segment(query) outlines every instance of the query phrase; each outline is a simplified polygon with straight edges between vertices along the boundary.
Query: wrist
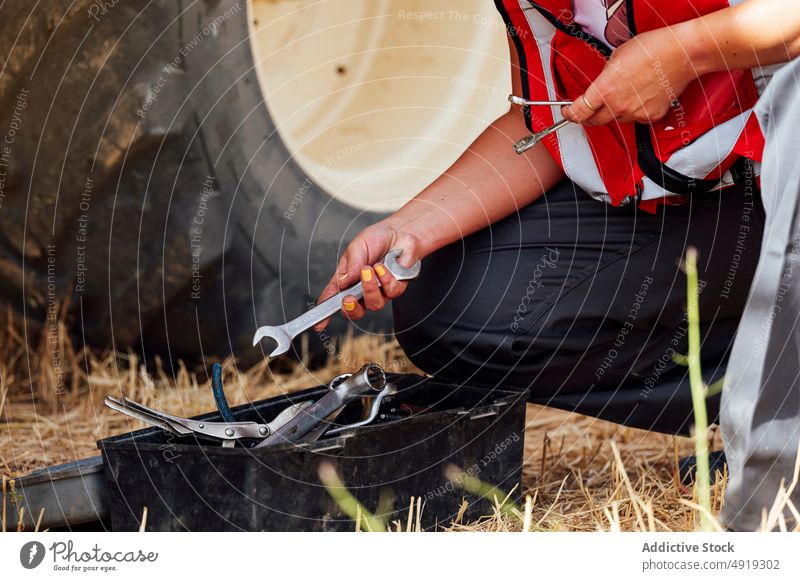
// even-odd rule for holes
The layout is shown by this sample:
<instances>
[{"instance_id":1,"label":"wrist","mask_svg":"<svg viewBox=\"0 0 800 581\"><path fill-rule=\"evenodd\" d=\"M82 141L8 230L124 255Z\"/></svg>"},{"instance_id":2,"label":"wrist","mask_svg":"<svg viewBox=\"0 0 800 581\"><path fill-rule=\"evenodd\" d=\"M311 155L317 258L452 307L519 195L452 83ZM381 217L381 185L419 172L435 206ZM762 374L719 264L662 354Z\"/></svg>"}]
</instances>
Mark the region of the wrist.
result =
<instances>
[{"instance_id":1,"label":"wrist","mask_svg":"<svg viewBox=\"0 0 800 581\"><path fill-rule=\"evenodd\" d=\"M676 36L681 39L685 39L684 44L684 49L689 62L690 68L696 78L705 74L718 71L725 67L723 56L719 47L715 44L712 36L703 20L698 18L676 25Z\"/></svg>"},{"instance_id":2,"label":"wrist","mask_svg":"<svg viewBox=\"0 0 800 581\"><path fill-rule=\"evenodd\" d=\"M384 228L393 232L402 232L406 230L406 226L409 222L407 218L401 213L401 209L388 216L374 225L376 227Z\"/></svg>"},{"instance_id":3,"label":"wrist","mask_svg":"<svg viewBox=\"0 0 800 581\"><path fill-rule=\"evenodd\" d=\"M448 243L448 241L442 241L438 229L438 225L433 222L431 213L418 213L416 208L403 207L377 224L392 231L397 239L413 239L420 258L427 256Z\"/></svg>"}]
</instances>

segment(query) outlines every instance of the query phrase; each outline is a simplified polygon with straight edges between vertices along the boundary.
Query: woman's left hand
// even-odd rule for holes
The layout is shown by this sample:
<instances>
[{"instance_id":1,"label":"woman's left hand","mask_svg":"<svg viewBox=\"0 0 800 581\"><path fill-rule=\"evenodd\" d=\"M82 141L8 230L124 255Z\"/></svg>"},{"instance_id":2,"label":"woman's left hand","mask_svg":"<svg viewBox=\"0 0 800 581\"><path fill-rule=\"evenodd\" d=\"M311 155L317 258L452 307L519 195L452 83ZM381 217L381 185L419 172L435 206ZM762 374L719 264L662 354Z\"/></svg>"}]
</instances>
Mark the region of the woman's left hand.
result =
<instances>
[{"instance_id":1,"label":"woman's left hand","mask_svg":"<svg viewBox=\"0 0 800 581\"><path fill-rule=\"evenodd\" d=\"M649 123L662 118L689 83L700 75L689 58L673 27L650 31L637 36L618 47L614 52L603 70L582 96L576 98L573 104L562 108L562 114L571 121L589 125L604 125L612 121Z\"/></svg>"}]
</instances>

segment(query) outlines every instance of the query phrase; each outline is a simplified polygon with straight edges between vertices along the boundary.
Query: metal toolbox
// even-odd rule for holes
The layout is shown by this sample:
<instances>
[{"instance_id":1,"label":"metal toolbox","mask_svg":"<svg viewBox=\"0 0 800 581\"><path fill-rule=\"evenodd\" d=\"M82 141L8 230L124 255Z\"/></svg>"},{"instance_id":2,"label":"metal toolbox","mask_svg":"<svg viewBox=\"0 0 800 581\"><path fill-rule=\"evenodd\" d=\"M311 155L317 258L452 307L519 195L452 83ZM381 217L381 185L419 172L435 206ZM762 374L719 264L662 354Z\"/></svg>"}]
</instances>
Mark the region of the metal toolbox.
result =
<instances>
[{"instance_id":1,"label":"metal toolbox","mask_svg":"<svg viewBox=\"0 0 800 581\"><path fill-rule=\"evenodd\" d=\"M427 530L451 523L464 498L470 503L464 518L474 518L491 513L491 502L468 494L449 481L444 471L452 465L507 492L515 488L521 479L526 392L452 385L414 375L394 375L389 378L398 384L399 392L381 405L384 417L399 406L415 409L414 415L400 419L383 421L309 444L291 445L263 449L211 446L192 437L176 438L155 427L98 441L104 460L108 504L113 530L138 530L145 506L147 510L147 531L201 531L353 531L356 524L341 511L319 480L318 469L322 460L334 464L348 490L369 510L375 510L383 490L393 492L395 509L387 520L406 520L412 495L423 500L422 523ZM318 398L328 390L323 386L234 408L234 416L241 421L268 421L291 403ZM221 419L214 413L196 418L210 421Z\"/></svg>"}]
</instances>

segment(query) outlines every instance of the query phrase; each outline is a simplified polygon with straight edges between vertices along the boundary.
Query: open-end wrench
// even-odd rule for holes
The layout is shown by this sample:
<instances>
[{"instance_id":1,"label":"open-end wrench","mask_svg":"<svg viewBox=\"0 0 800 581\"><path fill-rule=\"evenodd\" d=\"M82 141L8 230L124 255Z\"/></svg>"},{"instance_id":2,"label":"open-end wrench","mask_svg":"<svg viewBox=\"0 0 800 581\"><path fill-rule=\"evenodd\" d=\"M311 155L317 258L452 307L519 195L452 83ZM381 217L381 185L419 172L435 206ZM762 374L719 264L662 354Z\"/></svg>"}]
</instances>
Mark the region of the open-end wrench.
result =
<instances>
[{"instance_id":1,"label":"open-end wrench","mask_svg":"<svg viewBox=\"0 0 800 581\"><path fill-rule=\"evenodd\" d=\"M363 298L363 290L362 283L360 282L353 286L340 292L293 320L278 326L263 326L258 328L253 339L253 346L257 345L263 338L268 337L276 341L277 347L268 355L272 358L283 354L290 349L292 340L298 335L341 310L342 301L346 296L351 295L359 299ZM419 261L409 268L405 268L396 261L401 252L399 248L388 252L384 259L383 264L396 280L407 280L415 278L419 274L421 265Z\"/></svg>"},{"instance_id":2,"label":"open-end wrench","mask_svg":"<svg viewBox=\"0 0 800 581\"><path fill-rule=\"evenodd\" d=\"M548 127L541 131L522 138L513 144L513 148L517 154L521 154L529 150L545 138L555 132L567 125L571 121L563 119ZM514 95L509 95L508 101L514 105L525 106L560 106L571 105L574 101L565 100L533 101Z\"/></svg>"},{"instance_id":3,"label":"open-end wrench","mask_svg":"<svg viewBox=\"0 0 800 581\"><path fill-rule=\"evenodd\" d=\"M572 122L565 118L538 132L522 138L513 144L513 149L517 154L521 154L527 151L543 140L545 138Z\"/></svg>"}]
</instances>

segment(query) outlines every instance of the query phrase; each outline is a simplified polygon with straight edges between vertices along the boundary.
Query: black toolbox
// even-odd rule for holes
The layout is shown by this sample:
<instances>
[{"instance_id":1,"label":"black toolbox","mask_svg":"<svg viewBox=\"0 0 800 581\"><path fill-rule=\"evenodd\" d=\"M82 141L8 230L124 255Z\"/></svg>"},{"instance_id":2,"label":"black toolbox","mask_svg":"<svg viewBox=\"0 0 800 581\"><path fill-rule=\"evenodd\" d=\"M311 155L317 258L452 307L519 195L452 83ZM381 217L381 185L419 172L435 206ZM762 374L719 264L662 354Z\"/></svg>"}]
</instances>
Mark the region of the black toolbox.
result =
<instances>
[{"instance_id":1,"label":"black toolbox","mask_svg":"<svg viewBox=\"0 0 800 581\"><path fill-rule=\"evenodd\" d=\"M426 530L448 525L458 512L463 498L469 502L465 520L491 514L491 502L471 495L451 483L444 471L453 464L467 473L508 492L516 488L513 498L518 498L522 462L526 392L451 385L415 375L391 375L386 378L399 384L399 393L381 404L387 414L401 405L418 411L409 417L377 423L310 444L288 445L270 449L224 448L188 437L178 438L154 427L98 441L104 459L108 506L114 531L138 531L145 506L147 511L146 531L353 531L356 523L344 514L319 481L318 470L321 460L333 463L347 488L368 510L375 511L383 490L394 494L394 511L387 520L406 522L411 497L423 498L422 523ZM268 422L291 403L320 397L328 388L323 386L233 408L236 420ZM222 421L218 414L210 413L197 418Z\"/></svg>"}]
</instances>

